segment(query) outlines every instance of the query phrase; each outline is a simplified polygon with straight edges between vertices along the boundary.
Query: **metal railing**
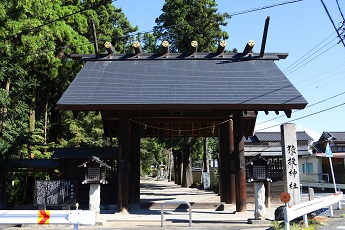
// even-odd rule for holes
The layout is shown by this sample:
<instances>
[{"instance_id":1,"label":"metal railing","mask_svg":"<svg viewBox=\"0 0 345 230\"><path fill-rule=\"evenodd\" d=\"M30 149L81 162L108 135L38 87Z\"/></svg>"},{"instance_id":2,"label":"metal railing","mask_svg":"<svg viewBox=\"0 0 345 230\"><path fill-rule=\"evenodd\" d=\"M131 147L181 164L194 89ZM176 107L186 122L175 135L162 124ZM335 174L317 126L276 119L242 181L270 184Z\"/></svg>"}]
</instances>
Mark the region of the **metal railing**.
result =
<instances>
[{"instance_id":1,"label":"metal railing","mask_svg":"<svg viewBox=\"0 0 345 230\"><path fill-rule=\"evenodd\" d=\"M188 206L189 212L189 226L191 226L192 222L192 208L189 202L183 201L168 201L164 202L161 206L161 227L163 227L164 215L164 206L168 204L186 204Z\"/></svg>"},{"instance_id":2,"label":"metal railing","mask_svg":"<svg viewBox=\"0 0 345 230\"><path fill-rule=\"evenodd\" d=\"M289 206L286 205L284 208L284 216L285 230L290 230L290 221L295 219L298 217L303 216L303 219L306 227L308 227L308 225L307 214L317 210L325 207L329 207L330 212L330 216L333 216L333 207L332 205L339 202L339 201L343 199L343 192L339 192L333 195L321 198L312 200L307 202L300 203L295 205Z\"/></svg>"},{"instance_id":3,"label":"metal railing","mask_svg":"<svg viewBox=\"0 0 345 230\"><path fill-rule=\"evenodd\" d=\"M73 225L73 230L78 230L78 225L95 225L95 211L85 210L0 210L0 224L37 224L41 225L48 224L62 224Z\"/></svg>"}]
</instances>

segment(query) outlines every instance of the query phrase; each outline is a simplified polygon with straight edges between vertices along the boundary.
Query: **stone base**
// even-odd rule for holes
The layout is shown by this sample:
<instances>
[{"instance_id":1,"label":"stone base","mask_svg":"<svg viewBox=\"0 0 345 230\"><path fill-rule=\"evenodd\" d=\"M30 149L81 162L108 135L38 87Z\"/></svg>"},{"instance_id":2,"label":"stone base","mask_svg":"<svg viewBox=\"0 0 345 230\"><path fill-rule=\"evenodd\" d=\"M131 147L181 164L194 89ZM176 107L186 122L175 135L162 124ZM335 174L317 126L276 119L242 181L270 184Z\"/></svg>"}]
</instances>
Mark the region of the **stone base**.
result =
<instances>
[{"instance_id":1,"label":"stone base","mask_svg":"<svg viewBox=\"0 0 345 230\"><path fill-rule=\"evenodd\" d=\"M271 223L272 221L268 219L264 220L255 219L249 218L247 221L248 224L263 225L267 225Z\"/></svg>"}]
</instances>

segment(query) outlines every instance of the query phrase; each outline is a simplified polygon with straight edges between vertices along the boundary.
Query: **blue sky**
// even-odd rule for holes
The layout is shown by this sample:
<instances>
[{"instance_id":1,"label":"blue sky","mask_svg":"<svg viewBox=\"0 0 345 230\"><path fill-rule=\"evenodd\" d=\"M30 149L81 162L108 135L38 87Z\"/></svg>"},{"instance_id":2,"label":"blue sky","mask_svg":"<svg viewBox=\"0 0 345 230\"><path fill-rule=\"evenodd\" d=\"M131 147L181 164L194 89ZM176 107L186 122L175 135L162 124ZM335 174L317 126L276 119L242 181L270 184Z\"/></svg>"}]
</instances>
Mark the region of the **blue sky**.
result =
<instances>
[{"instance_id":1,"label":"blue sky","mask_svg":"<svg viewBox=\"0 0 345 230\"><path fill-rule=\"evenodd\" d=\"M221 28L229 33L230 37L227 41L227 49L236 48L241 51L249 40L254 40L256 44L254 48L255 53L260 51L263 30L266 17L270 17L269 28L265 52L272 52L289 53L287 59L275 62L288 78L308 101L307 108L292 113L290 120L282 112L278 115L271 111L268 116L263 112L259 113L256 127L256 131L279 131L282 123L288 122L295 123L297 131L305 131L317 141L323 131L345 131L345 83L345 48L341 42L337 44L340 40L336 38L335 30L320 0L304 0L302 1L237 15L228 20L228 26ZM151 31L155 23L155 19L160 15L164 0L148 0L144 1L134 0L116 0L113 5L121 8L132 25L139 25L139 31ZM263 1L245 0L217 0L219 13L227 12L231 14L287 2L291 0L267 0ZM337 0L323 0L337 28L341 25L343 18L337 6ZM345 0L338 0L341 10L345 15Z\"/></svg>"}]
</instances>

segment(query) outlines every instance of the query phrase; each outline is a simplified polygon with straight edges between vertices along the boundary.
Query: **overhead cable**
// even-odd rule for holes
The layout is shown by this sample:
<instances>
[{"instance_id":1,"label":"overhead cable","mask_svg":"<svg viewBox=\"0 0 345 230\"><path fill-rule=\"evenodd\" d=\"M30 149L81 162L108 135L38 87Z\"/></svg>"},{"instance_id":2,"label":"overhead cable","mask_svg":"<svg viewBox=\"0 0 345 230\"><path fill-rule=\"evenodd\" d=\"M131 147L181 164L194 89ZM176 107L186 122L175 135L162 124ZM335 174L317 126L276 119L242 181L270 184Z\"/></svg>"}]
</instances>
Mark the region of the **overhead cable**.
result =
<instances>
[{"instance_id":1,"label":"overhead cable","mask_svg":"<svg viewBox=\"0 0 345 230\"><path fill-rule=\"evenodd\" d=\"M327 14L334 28L337 33L339 38L345 48L345 44L342 37L341 36L338 29L337 29L331 16L329 13L329 12L326 5L324 4L323 0L321 0L321 4L322 3Z\"/></svg>"}]
</instances>

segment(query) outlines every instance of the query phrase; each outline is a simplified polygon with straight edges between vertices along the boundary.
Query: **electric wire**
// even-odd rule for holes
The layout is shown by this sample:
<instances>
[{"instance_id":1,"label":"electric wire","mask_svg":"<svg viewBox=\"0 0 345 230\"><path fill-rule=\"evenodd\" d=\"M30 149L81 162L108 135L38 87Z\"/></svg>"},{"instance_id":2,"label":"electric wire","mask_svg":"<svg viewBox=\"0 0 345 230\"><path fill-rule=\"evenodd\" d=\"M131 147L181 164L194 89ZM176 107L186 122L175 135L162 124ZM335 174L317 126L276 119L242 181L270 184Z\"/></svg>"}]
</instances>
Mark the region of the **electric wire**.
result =
<instances>
[{"instance_id":1,"label":"electric wire","mask_svg":"<svg viewBox=\"0 0 345 230\"><path fill-rule=\"evenodd\" d=\"M340 7L338 0L336 0L338 8L339 11L342 17L344 23L345 19L344 16Z\"/></svg>"},{"instance_id":2,"label":"electric wire","mask_svg":"<svg viewBox=\"0 0 345 230\"><path fill-rule=\"evenodd\" d=\"M315 75L312 75L301 80L296 82L296 83L294 84L299 86L298 89L309 87L316 83L321 83L322 81L326 81L331 78L337 75L345 73L343 72L345 71L341 69L345 67L345 62L342 62L342 63L327 69ZM336 73L332 73L337 70L339 70L340 71Z\"/></svg>"},{"instance_id":3,"label":"electric wire","mask_svg":"<svg viewBox=\"0 0 345 230\"><path fill-rule=\"evenodd\" d=\"M258 8L251 9L249 10L245 10L240 12L236 12L229 15L233 16L249 13L253 12L267 9L275 7L284 5L288 4L295 3L303 1L304 0L294 0L292 1L288 1L284 2L271 5L265 6Z\"/></svg>"},{"instance_id":4,"label":"electric wire","mask_svg":"<svg viewBox=\"0 0 345 230\"><path fill-rule=\"evenodd\" d=\"M289 66L285 69L284 68L283 72L287 72L297 64L295 63L297 63L311 52L327 40L336 33L334 32L331 34L318 44L310 50L304 55L294 62Z\"/></svg>"},{"instance_id":5,"label":"electric wire","mask_svg":"<svg viewBox=\"0 0 345 230\"><path fill-rule=\"evenodd\" d=\"M333 96L327 98L322 100L306 106L305 109L319 104L327 101L337 97L345 94L345 90L344 92L342 92ZM285 117L285 115L282 115L277 117L261 122L257 123L257 125L262 124L275 120L277 120L277 119ZM292 111L292 113L295 113L300 111L302 110L296 110Z\"/></svg>"},{"instance_id":6,"label":"electric wire","mask_svg":"<svg viewBox=\"0 0 345 230\"><path fill-rule=\"evenodd\" d=\"M337 29L331 16L328 10L326 5L324 4L323 0L320 0L322 4L323 5L326 12L334 28L337 33L339 38L345 48L345 44L340 34L338 29Z\"/></svg>"},{"instance_id":7,"label":"electric wire","mask_svg":"<svg viewBox=\"0 0 345 230\"><path fill-rule=\"evenodd\" d=\"M319 111L309 114L306 115L295 119L289 120L288 122L291 122L299 120L315 115L331 110L345 105L345 101L344 103L339 104ZM260 131L275 127L287 123L287 122L285 122L280 124L274 125L267 127L257 130L255 131Z\"/></svg>"},{"instance_id":8,"label":"electric wire","mask_svg":"<svg viewBox=\"0 0 345 230\"><path fill-rule=\"evenodd\" d=\"M314 57L310 60L306 62L303 64L298 64L301 65L292 70L285 74L288 75L303 67L304 66L317 58L321 56L320 55L325 53L336 46L338 44L334 44L334 45L330 47L324 51L320 54ZM322 47L321 47L318 51L325 47L326 46ZM305 59L304 61L306 61Z\"/></svg>"},{"instance_id":9,"label":"electric wire","mask_svg":"<svg viewBox=\"0 0 345 230\"><path fill-rule=\"evenodd\" d=\"M303 1L304 0L294 0L290 1L286 1L281 3L277 3L272 5L265 6L237 12L231 13L228 15L233 16L241 15L243 14L250 13L267 9L284 5L295 3ZM188 23L189 24L191 24L202 21L205 21L205 19L198 19L200 20L196 20L184 22L168 26L156 26L156 28L162 28L169 29L169 28L181 26ZM136 32L131 33L132 36L136 36L147 33L151 33L154 32L154 29L151 30ZM211 20L214 18L212 17L211 17L206 20Z\"/></svg>"}]
</instances>

